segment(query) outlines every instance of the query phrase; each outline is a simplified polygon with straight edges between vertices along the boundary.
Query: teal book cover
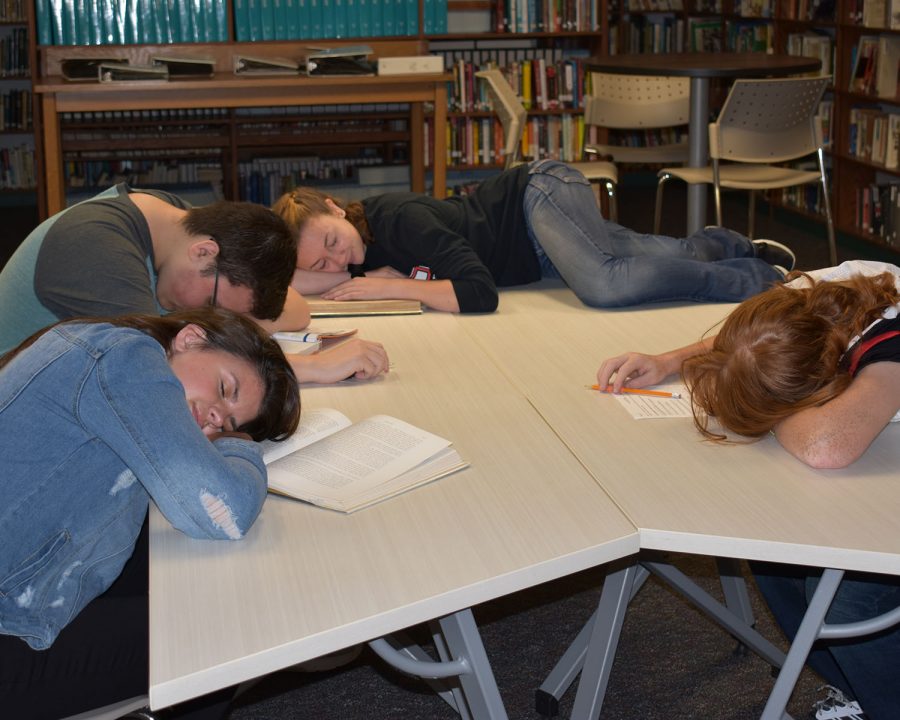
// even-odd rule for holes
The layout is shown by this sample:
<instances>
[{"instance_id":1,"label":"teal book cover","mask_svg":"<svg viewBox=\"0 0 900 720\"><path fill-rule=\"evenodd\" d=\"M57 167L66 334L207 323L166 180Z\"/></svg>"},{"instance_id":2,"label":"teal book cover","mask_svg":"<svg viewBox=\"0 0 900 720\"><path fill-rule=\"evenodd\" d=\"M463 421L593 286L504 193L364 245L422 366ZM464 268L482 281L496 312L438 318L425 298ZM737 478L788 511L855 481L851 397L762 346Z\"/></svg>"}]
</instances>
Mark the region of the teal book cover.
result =
<instances>
[{"instance_id":1,"label":"teal book cover","mask_svg":"<svg viewBox=\"0 0 900 720\"><path fill-rule=\"evenodd\" d=\"M136 44L138 41L138 28L139 24L138 15L138 0L119 0L124 7L124 42L127 44Z\"/></svg>"},{"instance_id":2,"label":"teal book cover","mask_svg":"<svg viewBox=\"0 0 900 720\"><path fill-rule=\"evenodd\" d=\"M328 0L331 4L332 25L331 32L327 37L340 38L344 38L348 37L347 28L347 20L345 0Z\"/></svg>"},{"instance_id":3,"label":"teal book cover","mask_svg":"<svg viewBox=\"0 0 900 720\"><path fill-rule=\"evenodd\" d=\"M285 6L285 0L272 0L273 6L274 28L274 39L279 40L283 40L288 39L287 26L287 16Z\"/></svg>"},{"instance_id":4,"label":"teal book cover","mask_svg":"<svg viewBox=\"0 0 900 720\"><path fill-rule=\"evenodd\" d=\"M359 26L358 37L369 37L373 35L371 24L371 0L356 0L357 14Z\"/></svg>"},{"instance_id":5,"label":"teal book cover","mask_svg":"<svg viewBox=\"0 0 900 720\"><path fill-rule=\"evenodd\" d=\"M321 33L319 37L330 39L335 37L335 5L334 0L319 0L319 4L321 16Z\"/></svg>"},{"instance_id":6,"label":"teal book cover","mask_svg":"<svg viewBox=\"0 0 900 720\"><path fill-rule=\"evenodd\" d=\"M310 39L320 39L324 37L323 32L323 24L321 0L307 0L307 7L309 11L310 23Z\"/></svg>"},{"instance_id":7,"label":"teal book cover","mask_svg":"<svg viewBox=\"0 0 900 720\"><path fill-rule=\"evenodd\" d=\"M248 10L249 26L248 41L258 41L263 39L262 34L260 7L260 0L246 0Z\"/></svg>"},{"instance_id":8,"label":"teal book cover","mask_svg":"<svg viewBox=\"0 0 900 720\"><path fill-rule=\"evenodd\" d=\"M281 0L282 8L285 18L284 22L285 26L285 39L298 39L301 37L300 32L300 26L298 0Z\"/></svg>"},{"instance_id":9,"label":"teal book cover","mask_svg":"<svg viewBox=\"0 0 900 720\"><path fill-rule=\"evenodd\" d=\"M275 40L275 30L274 7L273 0L257 0L260 15L261 33L261 40Z\"/></svg>"},{"instance_id":10,"label":"teal book cover","mask_svg":"<svg viewBox=\"0 0 900 720\"><path fill-rule=\"evenodd\" d=\"M210 0L212 7L212 14L215 20L216 33L212 39L216 42L226 42L228 39L227 4L218 0Z\"/></svg>"},{"instance_id":11,"label":"teal book cover","mask_svg":"<svg viewBox=\"0 0 900 720\"><path fill-rule=\"evenodd\" d=\"M433 0L434 18L434 28L433 32L436 34L445 34L447 31L448 9L447 0Z\"/></svg>"},{"instance_id":12,"label":"teal book cover","mask_svg":"<svg viewBox=\"0 0 900 720\"><path fill-rule=\"evenodd\" d=\"M162 0L167 8L168 30L173 42L184 42L184 36L182 33L181 8L184 3L180 0Z\"/></svg>"},{"instance_id":13,"label":"teal book cover","mask_svg":"<svg viewBox=\"0 0 900 720\"><path fill-rule=\"evenodd\" d=\"M406 36L414 36L418 34L419 30L419 4L418 0L403 0L405 5L406 13Z\"/></svg>"},{"instance_id":14,"label":"teal book cover","mask_svg":"<svg viewBox=\"0 0 900 720\"><path fill-rule=\"evenodd\" d=\"M370 0L370 23L371 35L377 37L385 35L384 28L384 6L387 0Z\"/></svg>"},{"instance_id":15,"label":"teal book cover","mask_svg":"<svg viewBox=\"0 0 900 720\"><path fill-rule=\"evenodd\" d=\"M435 24L435 10L434 8L435 0L423 0L423 30L426 35L434 34L436 32L434 28Z\"/></svg>"},{"instance_id":16,"label":"teal book cover","mask_svg":"<svg viewBox=\"0 0 900 720\"><path fill-rule=\"evenodd\" d=\"M307 39L312 37L311 32L310 0L293 0L296 4L296 10L298 30L297 39Z\"/></svg>"},{"instance_id":17,"label":"teal book cover","mask_svg":"<svg viewBox=\"0 0 900 720\"><path fill-rule=\"evenodd\" d=\"M250 26L248 10L248 0L233 0L234 27L235 39L239 42L246 42L251 40L250 33Z\"/></svg>"},{"instance_id":18,"label":"teal book cover","mask_svg":"<svg viewBox=\"0 0 900 720\"><path fill-rule=\"evenodd\" d=\"M165 43L170 43L174 41L172 34L169 18L169 7L167 3L158 1L152 3L155 9L158 42Z\"/></svg>"},{"instance_id":19,"label":"teal book cover","mask_svg":"<svg viewBox=\"0 0 900 720\"><path fill-rule=\"evenodd\" d=\"M347 37L352 38L357 38L362 36L360 32L360 25L359 10L357 0L345 0L345 9L347 21L346 27Z\"/></svg>"},{"instance_id":20,"label":"teal book cover","mask_svg":"<svg viewBox=\"0 0 900 720\"><path fill-rule=\"evenodd\" d=\"M383 20L382 35L387 36L393 36L397 34L396 15L396 0L381 0L382 16Z\"/></svg>"},{"instance_id":21,"label":"teal book cover","mask_svg":"<svg viewBox=\"0 0 900 720\"><path fill-rule=\"evenodd\" d=\"M35 15L37 27L37 31L38 43L42 45L49 45L56 44L56 29L51 0L37 0L35 7Z\"/></svg>"}]
</instances>

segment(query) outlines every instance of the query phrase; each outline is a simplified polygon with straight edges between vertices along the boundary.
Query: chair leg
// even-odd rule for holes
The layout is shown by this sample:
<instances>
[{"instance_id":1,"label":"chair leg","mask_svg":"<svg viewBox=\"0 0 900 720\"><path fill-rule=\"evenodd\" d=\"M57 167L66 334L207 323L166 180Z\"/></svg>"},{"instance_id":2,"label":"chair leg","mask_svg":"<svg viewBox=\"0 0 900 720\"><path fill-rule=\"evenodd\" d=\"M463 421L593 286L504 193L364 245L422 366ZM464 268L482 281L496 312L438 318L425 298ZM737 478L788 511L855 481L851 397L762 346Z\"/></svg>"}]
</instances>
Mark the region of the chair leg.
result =
<instances>
[{"instance_id":1,"label":"chair leg","mask_svg":"<svg viewBox=\"0 0 900 720\"><path fill-rule=\"evenodd\" d=\"M749 209L748 226L748 231L747 235L749 239L753 240L755 236L755 214L756 194L754 190L750 190L748 204Z\"/></svg>"},{"instance_id":2,"label":"chair leg","mask_svg":"<svg viewBox=\"0 0 900 720\"><path fill-rule=\"evenodd\" d=\"M817 154L819 164L820 176L826 220L827 231L829 246L829 252L830 264L833 266L837 265L837 256L835 232L826 176L824 166L823 150L820 147Z\"/></svg>"},{"instance_id":3,"label":"chair leg","mask_svg":"<svg viewBox=\"0 0 900 720\"><path fill-rule=\"evenodd\" d=\"M612 181L606 181L605 185L607 191L609 211L609 217L612 222L618 222L616 186Z\"/></svg>"},{"instance_id":4,"label":"chair leg","mask_svg":"<svg viewBox=\"0 0 900 720\"><path fill-rule=\"evenodd\" d=\"M661 172L659 175L656 197L656 202L655 206L653 232L658 235L660 233L662 206L664 183L668 181L672 176L668 173Z\"/></svg>"}]
</instances>

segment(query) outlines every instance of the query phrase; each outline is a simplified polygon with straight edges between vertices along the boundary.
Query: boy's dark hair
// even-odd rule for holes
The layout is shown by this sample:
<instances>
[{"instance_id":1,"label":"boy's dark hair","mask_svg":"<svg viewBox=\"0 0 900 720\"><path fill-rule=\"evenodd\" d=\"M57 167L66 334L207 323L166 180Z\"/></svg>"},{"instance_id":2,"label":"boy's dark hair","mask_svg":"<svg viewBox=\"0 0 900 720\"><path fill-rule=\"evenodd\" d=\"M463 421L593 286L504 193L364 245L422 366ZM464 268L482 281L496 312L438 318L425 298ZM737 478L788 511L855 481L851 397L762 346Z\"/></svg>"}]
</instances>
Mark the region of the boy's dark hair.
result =
<instances>
[{"instance_id":1,"label":"boy's dark hair","mask_svg":"<svg viewBox=\"0 0 900 720\"><path fill-rule=\"evenodd\" d=\"M253 203L220 201L208 205L189 209L181 223L190 235L207 235L217 242L219 250L215 265L210 267L209 274L216 270L233 284L247 286L253 291L253 304L251 312L256 318L274 320L282 313L288 289L296 264L296 239L282 219L268 208Z\"/></svg>"}]
</instances>

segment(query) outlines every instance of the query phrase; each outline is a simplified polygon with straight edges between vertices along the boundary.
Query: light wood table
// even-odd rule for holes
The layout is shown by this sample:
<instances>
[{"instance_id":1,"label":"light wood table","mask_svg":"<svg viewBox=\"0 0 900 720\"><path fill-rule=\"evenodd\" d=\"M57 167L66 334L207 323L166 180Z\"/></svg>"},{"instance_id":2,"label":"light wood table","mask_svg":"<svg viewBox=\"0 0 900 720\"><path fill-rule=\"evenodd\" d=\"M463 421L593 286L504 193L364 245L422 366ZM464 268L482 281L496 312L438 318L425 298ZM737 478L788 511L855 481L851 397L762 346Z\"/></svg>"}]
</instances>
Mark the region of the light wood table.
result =
<instances>
[{"instance_id":1,"label":"light wood table","mask_svg":"<svg viewBox=\"0 0 900 720\"><path fill-rule=\"evenodd\" d=\"M779 77L820 70L820 59L783 54L716 52L689 52L685 53L663 53L621 54L593 57L587 60L588 71L635 75L654 75L690 78L689 155L689 167L702 167L709 164L709 150L708 125L710 121L709 92L710 80L714 78L744 78ZM706 185L688 185L688 201L687 236L706 226Z\"/></svg>"},{"instance_id":2,"label":"light wood table","mask_svg":"<svg viewBox=\"0 0 900 720\"><path fill-rule=\"evenodd\" d=\"M151 514L150 636L150 702L156 709L256 677L429 620L441 617L450 656L466 659L482 672L477 684L462 678L462 691L474 717L506 717L476 633L469 632L465 642L453 641L453 630L472 628L467 607L638 552L638 533L524 397L482 351L454 315L430 313L420 316L345 319L340 322L386 344L394 368L379 381L302 389L304 407L335 407L355 420L386 412L450 439L472 467L349 516L271 496L246 539L234 543L193 540L175 530L154 510Z\"/></svg>"},{"instance_id":3,"label":"light wood table","mask_svg":"<svg viewBox=\"0 0 900 720\"><path fill-rule=\"evenodd\" d=\"M158 82L74 83L50 75L35 83L33 90L40 98L44 162L43 180L46 190L47 214L52 215L66 207L60 120L61 113L135 110L267 107L382 103L410 103L411 159L424 158L424 103L433 103L434 130L432 139L433 194L440 199L446 195L446 83L450 76L444 73L395 76L356 77L352 76L318 77L283 76L269 77L237 77L231 73L218 73L212 78ZM411 186L414 191L423 192L425 188L425 167L421 161L411 163Z\"/></svg>"},{"instance_id":4,"label":"light wood table","mask_svg":"<svg viewBox=\"0 0 900 720\"><path fill-rule=\"evenodd\" d=\"M602 360L629 350L655 353L694 342L723 319L734 306L719 303L596 311L585 308L569 290L547 281L539 293L534 288L503 291L496 315L461 319L468 330L640 530L641 548L660 550L900 575L900 537L895 514L900 502L900 425L888 426L862 459L843 470L815 471L793 458L771 437L757 443L722 446L703 441L689 418L633 420L613 397L588 389ZM599 712L596 683L605 683L603 666L587 683L583 675L575 712ZM794 668L798 674L808 650L795 643ZM624 578L619 587L625 598L614 610L623 615L629 591ZM790 676L783 668L779 678L782 694ZM765 717L781 718L774 706Z\"/></svg>"}]
</instances>

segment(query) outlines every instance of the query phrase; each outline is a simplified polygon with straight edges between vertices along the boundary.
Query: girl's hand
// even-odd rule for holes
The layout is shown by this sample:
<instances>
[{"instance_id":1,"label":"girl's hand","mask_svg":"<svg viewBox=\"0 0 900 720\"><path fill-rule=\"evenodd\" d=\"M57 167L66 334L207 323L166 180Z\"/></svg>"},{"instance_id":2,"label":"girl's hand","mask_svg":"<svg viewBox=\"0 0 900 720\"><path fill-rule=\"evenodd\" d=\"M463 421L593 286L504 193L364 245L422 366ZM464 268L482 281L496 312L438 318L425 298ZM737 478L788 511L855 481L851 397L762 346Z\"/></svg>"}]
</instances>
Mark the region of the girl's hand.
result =
<instances>
[{"instance_id":1,"label":"girl's hand","mask_svg":"<svg viewBox=\"0 0 900 720\"><path fill-rule=\"evenodd\" d=\"M374 277L367 276L348 279L320 295L325 299L338 301L397 298L397 296L391 293L391 288L394 280L390 278Z\"/></svg>"},{"instance_id":2,"label":"girl's hand","mask_svg":"<svg viewBox=\"0 0 900 720\"><path fill-rule=\"evenodd\" d=\"M389 371L389 360L384 347L379 343L354 338L312 355L287 355L298 377L301 382L330 383L338 382L353 377L360 379L368 379Z\"/></svg>"},{"instance_id":3,"label":"girl's hand","mask_svg":"<svg viewBox=\"0 0 900 720\"><path fill-rule=\"evenodd\" d=\"M620 392L623 386L638 388L650 386L660 383L669 375L679 369L672 369L665 359L666 355L650 355L634 352L630 352L605 360L597 372L597 383L602 389L612 384L613 392Z\"/></svg>"}]
</instances>

